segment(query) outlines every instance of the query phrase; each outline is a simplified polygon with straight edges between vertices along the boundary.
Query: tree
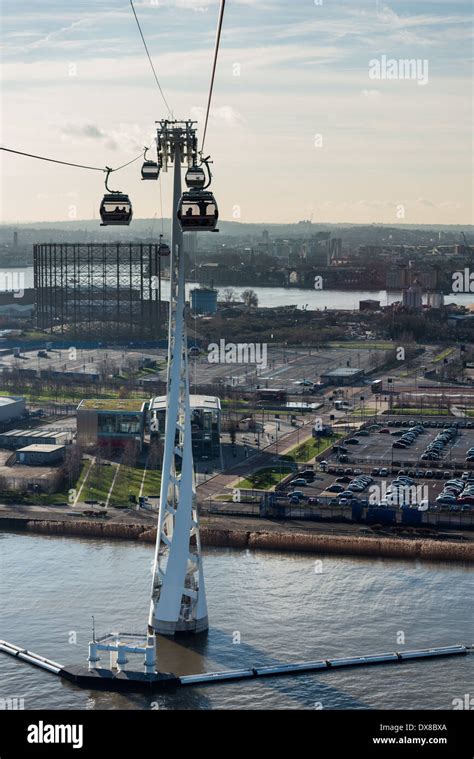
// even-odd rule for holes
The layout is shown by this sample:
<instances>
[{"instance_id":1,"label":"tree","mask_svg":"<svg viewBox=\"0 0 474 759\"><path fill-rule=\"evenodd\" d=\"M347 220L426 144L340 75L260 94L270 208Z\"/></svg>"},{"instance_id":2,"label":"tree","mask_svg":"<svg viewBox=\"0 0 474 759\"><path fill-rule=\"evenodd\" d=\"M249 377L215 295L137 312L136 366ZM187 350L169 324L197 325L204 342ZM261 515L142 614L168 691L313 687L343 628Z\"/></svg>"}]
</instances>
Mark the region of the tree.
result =
<instances>
[{"instance_id":1,"label":"tree","mask_svg":"<svg viewBox=\"0 0 474 759\"><path fill-rule=\"evenodd\" d=\"M229 424L229 432L230 438L232 445L234 445L236 441L237 423L233 420L231 420Z\"/></svg>"},{"instance_id":2,"label":"tree","mask_svg":"<svg viewBox=\"0 0 474 759\"><path fill-rule=\"evenodd\" d=\"M224 301L227 303L235 302L236 298L236 292L233 288L229 287L224 289L223 293Z\"/></svg>"},{"instance_id":3,"label":"tree","mask_svg":"<svg viewBox=\"0 0 474 759\"><path fill-rule=\"evenodd\" d=\"M135 467L137 462L139 450L138 449L138 444L136 440L128 440L124 445L122 453L121 462L124 466Z\"/></svg>"},{"instance_id":4,"label":"tree","mask_svg":"<svg viewBox=\"0 0 474 759\"><path fill-rule=\"evenodd\" d=\"M82 462L82 450L80 446L76 444L71 444L66 449L64 463L62 467L62 473L65 481L71 488L77 481L81 472Z\"/></svg>"},{"instance_id":5,"label":"tree","mask_svg":"<svg viewBox=\"0 0 474 759\"><path fill-rule=\"evenodd\" d=\"M258 297L254 290L250 289L246 289L248 290L243 291L241 295L243 301L248 308L253 307L258 307Z\"/></svg>"},{"instance_id":6,"label":"tree","mask_svg":"<svg viewBox=\"0 0 474 759\"><path fill-rule=\"evenodd\" d=\"M149 448L148 461L148 468L154 470L160 469L163 455L163 445L162 441L155 437L150 444Z\"/></svg>"}]
</instances>

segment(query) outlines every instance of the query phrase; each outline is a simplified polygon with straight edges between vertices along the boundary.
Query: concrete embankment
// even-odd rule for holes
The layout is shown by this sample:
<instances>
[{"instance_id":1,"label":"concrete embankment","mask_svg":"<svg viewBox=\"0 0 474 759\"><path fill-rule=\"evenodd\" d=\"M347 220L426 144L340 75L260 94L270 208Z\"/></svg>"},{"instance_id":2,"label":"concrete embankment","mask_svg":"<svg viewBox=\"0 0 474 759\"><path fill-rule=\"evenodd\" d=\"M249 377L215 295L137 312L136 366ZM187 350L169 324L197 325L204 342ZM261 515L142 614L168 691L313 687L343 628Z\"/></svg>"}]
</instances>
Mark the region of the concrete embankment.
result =
<instances>
[{"instance_id":1,"label":"concrete embankment","mask_svg":"<svg viewBox=\"0 0 474 759\"><path fill-rule=\"evenodd\" d=\"M206 546L257 549L311 553L316 555L327 554L356 556L470 562L474 562L474 542L439 541L430 539L410 538L411 539L372 536L367 537L317 534L309 532L296 532L283 529L268 531L262 530L256 531L232 529L223 529L219 527L201 525L201 543ZM0 520L0 529L22 530L50 535L66 535L97 538L138 540L153 543L156 539L156 529L144 524L93 522L89 520L47 520L4 518Z\"/></svg>"}]
</instances>

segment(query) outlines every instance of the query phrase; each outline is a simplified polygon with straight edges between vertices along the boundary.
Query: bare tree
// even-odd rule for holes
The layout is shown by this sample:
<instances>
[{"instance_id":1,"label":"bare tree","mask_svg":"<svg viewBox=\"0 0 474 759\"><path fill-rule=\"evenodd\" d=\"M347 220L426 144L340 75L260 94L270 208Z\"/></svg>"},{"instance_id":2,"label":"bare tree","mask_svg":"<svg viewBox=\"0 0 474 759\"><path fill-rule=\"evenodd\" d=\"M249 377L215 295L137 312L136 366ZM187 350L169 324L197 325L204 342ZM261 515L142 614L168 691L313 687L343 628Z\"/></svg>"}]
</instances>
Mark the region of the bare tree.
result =
<instances>
[{"instance_id":1,"label":"bare tree","mask_svg":"<svg viewBox=\"0 0 474 759\"><path fill-rule=\"evenodd\" d=\"M258 306L258 297L254 290L249 289L242 291L241 297L246 306L249 308Z\"/></svg>"},{"instance_id":2,"label":"bare tree","mask_svg":"<svg viewBox=\"0 0 474 759\"><path fill-rule=\"evenodd\" d=\"M236 300L237 294L236 292L233 288L229 287L224 289L223 293L224 301L227 303L235 302Z\"/></svg>"},{"instance_id":3,"label":"bare tree","mask_svg":"<svg viewBox=\"0 0 474 759\"><path fill-rule=\"evenodd\" d=\"M80 474L82 465L82 457L83 453L81 447L76 444L67 446L64 461L62 468L62 473L65 481L70 487L75 484Z\"/></svg>"},{"instance_id":4,"label":"bare tree","mask_svg":"<svg viewBox=\"0 0 474 759\"><path fill-rule=\"evenodd\" d=\"M155 470L160 469L163 455L163 444L161 440L155 437L150 444L149 448L148 461L148 468Z\"/></svg>"},{"instance_id":5,"label":"bare tree","mask_svg":"<svg viewBox=\"0 0 474 759\"><path fill-rule=\"evenodd\" d=\"M136 466L138 457L138 444L136 440L131 440L126 442L123 448L121 460L121 463L126 466L132 467L132 468Z\"/></svg>"}]
</instances>

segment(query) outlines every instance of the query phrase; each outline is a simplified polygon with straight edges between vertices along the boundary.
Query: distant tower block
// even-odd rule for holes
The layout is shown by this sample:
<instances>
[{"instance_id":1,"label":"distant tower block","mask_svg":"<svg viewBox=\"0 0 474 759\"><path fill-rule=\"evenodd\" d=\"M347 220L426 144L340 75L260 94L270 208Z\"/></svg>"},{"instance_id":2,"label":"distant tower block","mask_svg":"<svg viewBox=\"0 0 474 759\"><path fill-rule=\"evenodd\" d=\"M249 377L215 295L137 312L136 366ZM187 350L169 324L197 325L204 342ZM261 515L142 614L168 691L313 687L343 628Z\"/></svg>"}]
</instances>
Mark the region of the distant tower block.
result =
<instances>
[{"instance_id":1,"label":"distant tower block","mask_svg":"<svg viewBox=\"0 0 474 759\"><path fill-rule=\"evenodd\" d=\"M170 272L171 282L168 361L168 396L160 502L149 623L149 632L165 635L173 635L179 632L200 632L208 629L208 618L204 582L197 511L192 448L185 314L185 289L183 235L175 213L172 230L172 248ZM181 161L189 136L190 124L180 130L175 122L170 130L163 121L159 133L161 145L166 144L170 155L174 155L174 195L173 208L177 208L181 192Z\"/></svg>"}]
</instances>

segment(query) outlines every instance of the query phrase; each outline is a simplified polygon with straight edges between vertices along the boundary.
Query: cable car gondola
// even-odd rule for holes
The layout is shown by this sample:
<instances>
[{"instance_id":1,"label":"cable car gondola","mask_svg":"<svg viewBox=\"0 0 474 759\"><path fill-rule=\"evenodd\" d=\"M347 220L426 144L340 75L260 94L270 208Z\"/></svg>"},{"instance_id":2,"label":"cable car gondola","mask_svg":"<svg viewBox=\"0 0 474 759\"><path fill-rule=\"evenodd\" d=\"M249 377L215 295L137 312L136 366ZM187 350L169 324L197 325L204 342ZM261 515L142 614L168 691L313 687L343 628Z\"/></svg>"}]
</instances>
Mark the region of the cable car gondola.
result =
<instances>
[{"instance_id":1,"label":"cable car gondola","mask_svg":"<svg viewBox=\"0 0 474 759\"><path fill-rule=\"evenodd\" d=\"M178 206L177 217L183 231L216 231L216 227L218 219L218 207L212 192L203 190L193 190L183 193Z\"/></svg>"},{"instance_id":2,"label":"cable car gondola","mask_svg":"<svg viewBox=\"0 0 474 759\"><path fill-rule=\"evenodd\" d=\"M206 179L204 171L202 167L194 165L188 169L185 176L185 180L186 184L189 189L203 189L206 183Z\"/></svg>"},{"instance_id":3,"label":"cable car gondola","mask_svg":"<svg viewBox=\"0 0 474 759\"><path fill-rule=\"evenodd\" d=\"M160 235L160 240L158 248L158 255L162 257L166 257L170 256L170 252L171 254L170 248L167 244L162 242L162 239L163 235Z\"/></svg>"},{"instance_id":4,"label":"cable car gondola","mask_svg":"<svg viewBox=\"0 0 474 759\"><path fill-rule=\"evenodd\" d=\"M108 185L108 178L112 170L107 167L107 174L105 182L105 186L108 192L104 196L100 206L101 226L116 225L129 225L132 219L132 205L129 196L119 191L111 191Z\"/></svg>"},{"instance_id":5,"label":"cable car gondola","mask_svg":"<svg viewBox=\"0 0 474 759\"><path fill-rule=\"evenodd\" d=\"M160 168L159 164L155 161L150 160L146 158L147 148L145 148L144 155L144 163L142 164L141 173L142 180L158 180L160 172Z\"/></svg>"},{"instance_id":6,"label":"cable car gondola","mask_svg":"<svg viewBox=\"0 0 474 759\"><path fill-rule=\"evenodd\" d=\"M150 160L146 160L142 165L141 172L142 180L157 180L159 177L160 169L158 163Z\"/></svg>"}]
</instances>

